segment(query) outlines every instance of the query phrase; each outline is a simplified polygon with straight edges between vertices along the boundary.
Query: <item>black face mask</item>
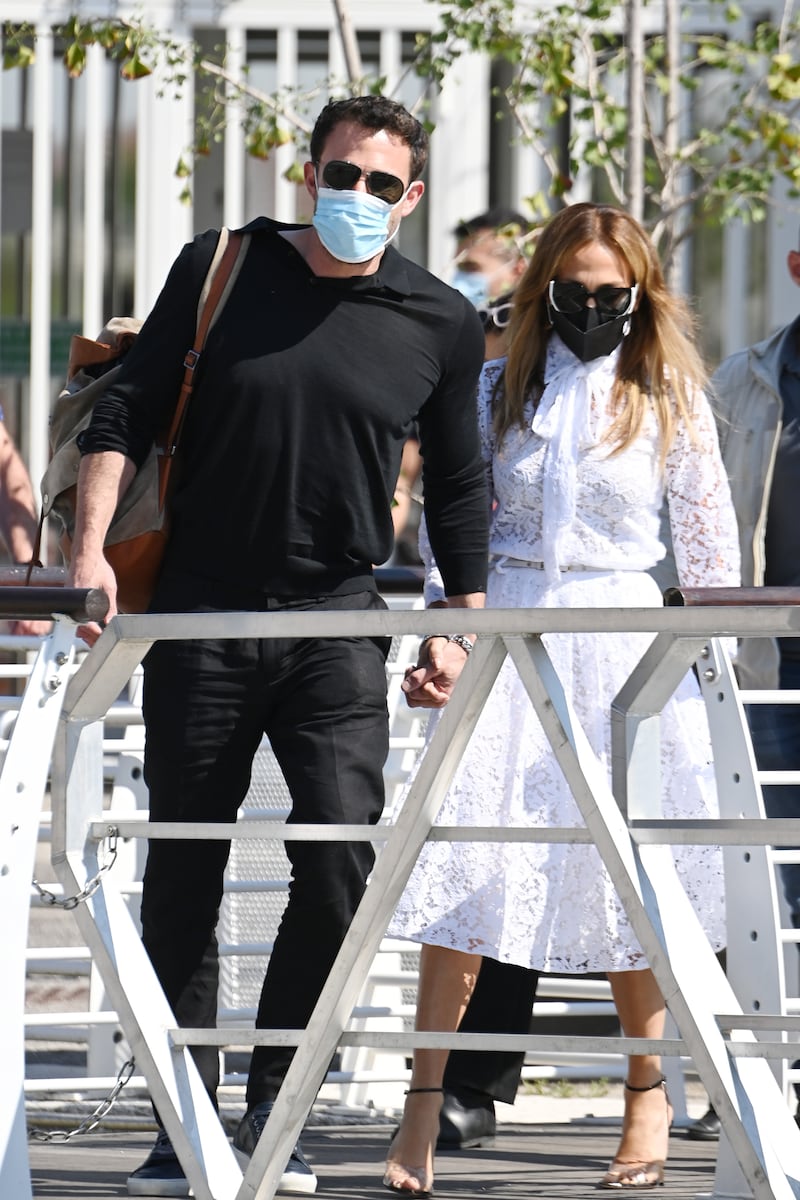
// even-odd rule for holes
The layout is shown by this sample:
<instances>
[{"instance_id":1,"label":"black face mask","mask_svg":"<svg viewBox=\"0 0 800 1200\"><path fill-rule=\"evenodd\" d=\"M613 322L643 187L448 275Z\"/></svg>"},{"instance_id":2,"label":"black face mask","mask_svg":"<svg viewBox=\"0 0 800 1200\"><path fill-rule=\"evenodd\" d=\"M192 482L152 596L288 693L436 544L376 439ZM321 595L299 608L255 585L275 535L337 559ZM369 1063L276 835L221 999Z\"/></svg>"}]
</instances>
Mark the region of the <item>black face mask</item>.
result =
<instances>
[{"instance_id":1,"label":"black face mask","mask_svg":"<svg viewBox=\"0 0 800 1200\"><path fill-rule=\"evenodd\" d=\"M611 354L619 345L630 329L630 314L615 316L600 313L597 307L586 307L575 313L567 314L558 312L548 305L548 314L553 327L567 346L581 361L586 362Z\"/></svg>"}]
</instances>

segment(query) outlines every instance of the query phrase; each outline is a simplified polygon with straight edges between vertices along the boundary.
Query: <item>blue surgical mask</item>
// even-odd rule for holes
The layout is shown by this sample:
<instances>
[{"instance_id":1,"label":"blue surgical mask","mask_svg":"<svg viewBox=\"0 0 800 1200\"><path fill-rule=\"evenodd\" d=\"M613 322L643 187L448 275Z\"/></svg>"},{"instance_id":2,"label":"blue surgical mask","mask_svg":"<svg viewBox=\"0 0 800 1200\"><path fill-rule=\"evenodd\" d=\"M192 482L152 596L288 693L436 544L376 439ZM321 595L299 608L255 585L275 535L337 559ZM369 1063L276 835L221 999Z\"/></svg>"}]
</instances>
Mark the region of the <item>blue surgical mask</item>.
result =
<instances>
[{"instance_id":1,"label":"blue surgical mask","mask_svg":"<svg viewBox=\"0 0 800 1200\"><path fill-rule=\"evenodd\" d=\"M394 207L366 192L324 188L318 188L316 208L312 223L325 249L335 258L342 262L354 264L368 261L380 254L398 229L388 232L389 220Z\"/></svg>"},{"instance_id":2,"label":"blue surgical mask","mask_svg":"<svg viewBox=\"0 0 800 1200\"><path fill-rule=\"evenodd\" d=\"M451 281L451 286L461 293L477 308L485 306L489 299L489 277L481 272L456 269L453 274Z\"/></svg>"}]
</instances>

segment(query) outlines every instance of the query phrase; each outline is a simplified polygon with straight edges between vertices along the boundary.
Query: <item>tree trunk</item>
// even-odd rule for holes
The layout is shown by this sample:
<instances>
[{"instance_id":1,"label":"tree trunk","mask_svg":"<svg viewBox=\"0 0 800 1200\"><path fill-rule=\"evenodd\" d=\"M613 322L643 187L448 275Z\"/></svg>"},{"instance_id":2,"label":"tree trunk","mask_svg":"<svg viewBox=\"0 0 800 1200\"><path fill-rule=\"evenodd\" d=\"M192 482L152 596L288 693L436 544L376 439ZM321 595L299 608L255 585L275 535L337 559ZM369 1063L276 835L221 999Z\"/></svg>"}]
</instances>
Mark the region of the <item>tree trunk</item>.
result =
<instances>
[{"instance_id":1,"label":"tree trunk","mask_svg":"<svg viewBox=\"0 0 800 1200\"><path fill-rule=\"evenodd\" d=\"M359 83L363 78L363 70L358 42L345 0L333 0L333 4L342 44L346 68L351 88L351 93L356 94L359 90Z\"/></svg>"}]
</instances>

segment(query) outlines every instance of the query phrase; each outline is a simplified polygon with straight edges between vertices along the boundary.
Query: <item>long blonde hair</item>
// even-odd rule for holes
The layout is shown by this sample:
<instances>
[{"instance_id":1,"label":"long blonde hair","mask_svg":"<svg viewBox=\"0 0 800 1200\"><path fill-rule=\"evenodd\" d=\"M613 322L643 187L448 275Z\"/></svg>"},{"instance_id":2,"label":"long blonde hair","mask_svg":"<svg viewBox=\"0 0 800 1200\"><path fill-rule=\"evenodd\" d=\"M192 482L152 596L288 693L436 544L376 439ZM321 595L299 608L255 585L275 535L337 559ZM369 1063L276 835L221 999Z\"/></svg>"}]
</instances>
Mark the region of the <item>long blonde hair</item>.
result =
<instances>
[{"instance_id":1,"label":"long blonde hair","mask_svg":"<svg viewBox=\"0 0 800 1200\"><path fill-rule=\"evenodd\" d=\"M631 330L623 340L612 396L613 421L604 438L611 446L611 453L620 453L637 437L648 408L652 406L659 426L662 462L674 438L677 421L684 420L691 430L692 390L704 387L708 377L693 339L693 319L685 303L668 290L655 249L643 228L627 212L612 206L581 202L563 209L548 222L537 239L533 256L514 294L507 364L494 399L493 427L499 442L512 426L524 426L523 409L529 396L537 402L543 388L547 344L551 333L546 304L550 280L557 278L561 263L588 244L599 243L620 257L627 265L638 288L637 307L631 318Z\"/></svg>"}]
</instances>

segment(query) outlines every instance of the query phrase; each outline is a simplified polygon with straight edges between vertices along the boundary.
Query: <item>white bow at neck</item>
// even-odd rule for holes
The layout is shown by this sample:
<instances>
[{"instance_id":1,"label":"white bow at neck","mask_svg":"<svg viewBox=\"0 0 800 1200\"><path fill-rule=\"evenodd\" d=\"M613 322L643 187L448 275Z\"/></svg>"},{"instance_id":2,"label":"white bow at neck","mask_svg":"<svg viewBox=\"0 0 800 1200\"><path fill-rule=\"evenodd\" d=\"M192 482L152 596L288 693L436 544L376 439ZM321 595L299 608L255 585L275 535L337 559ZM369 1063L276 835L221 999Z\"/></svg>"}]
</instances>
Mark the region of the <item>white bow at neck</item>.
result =
<instances>
[{"instance_id":1,"label":"white bow at neck","mask_svg":"<svg viewBox=\"0 0 800 1200\"><path fill-rule=\"evenodd\" d=\"M542 556L546 580L551 583L560 581L563 548L576 511L576 475L579 452L599 441L599 422L603 404L592 406L592 397L607 397L613 388L620 351L619 347L609 355L584 363L553 333L548 344L545 369L545 385L531 425L532 431L547 443L543 468Z\"/></svg>"}]
</instances>

